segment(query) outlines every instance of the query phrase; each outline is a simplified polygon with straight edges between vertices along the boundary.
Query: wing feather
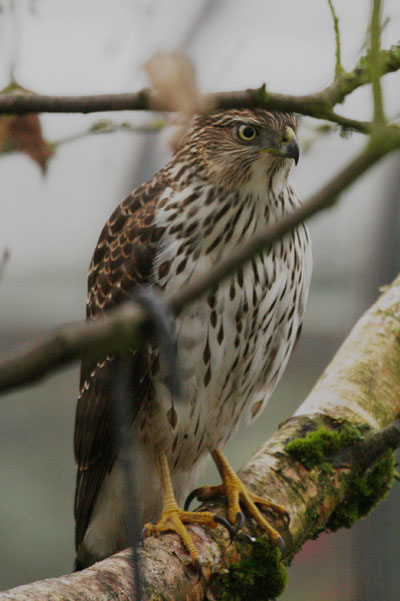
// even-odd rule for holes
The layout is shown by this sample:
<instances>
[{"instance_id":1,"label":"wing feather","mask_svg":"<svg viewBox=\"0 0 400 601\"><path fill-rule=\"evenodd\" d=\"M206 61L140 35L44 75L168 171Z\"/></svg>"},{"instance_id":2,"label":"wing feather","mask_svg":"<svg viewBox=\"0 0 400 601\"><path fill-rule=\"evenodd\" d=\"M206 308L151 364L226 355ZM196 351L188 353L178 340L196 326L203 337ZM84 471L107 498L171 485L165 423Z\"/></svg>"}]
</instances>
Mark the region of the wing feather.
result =
<instances>
[{"instance_id":1,"label":"wing feather","mask_svg":"<svg viewBox=\"0 0 400 601\"><path fill-rule=\"evenodd\" d=\"M88 279L87 319L95 319L100 312L106 311L125 299L131 287L152 283L152 268L162 234L154 223L155 205L167 184L160 173L151 182L138 188L119 205L103 228L91 262ZM110 471L118 451L113 423L112 405L117 373L116 359L106 356L102 361L83 361L81 366L80 389L75 420L74 451L78 469L75 494L76 546L78 550L86 531L104 476ZM131 363L132 416L134 420L141 403L146 402L151 392L151 383L148 360L144 353L129 352L129 359Z\"/></svg>"}]
</instances>

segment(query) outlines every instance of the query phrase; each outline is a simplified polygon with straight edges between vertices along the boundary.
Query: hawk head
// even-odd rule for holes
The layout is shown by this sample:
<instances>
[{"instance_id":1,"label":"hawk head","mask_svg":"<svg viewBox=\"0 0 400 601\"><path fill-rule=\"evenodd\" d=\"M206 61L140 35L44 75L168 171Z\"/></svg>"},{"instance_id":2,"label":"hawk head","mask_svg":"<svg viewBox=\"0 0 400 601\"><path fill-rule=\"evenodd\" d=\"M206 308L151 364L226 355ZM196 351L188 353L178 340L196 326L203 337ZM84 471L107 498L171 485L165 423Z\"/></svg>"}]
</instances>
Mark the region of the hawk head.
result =
<instances>
[{"instance_id":1,"label":"hawk head","mask_svg":"<svg viewBox=\"0 0 400 601\"><path fill-rule=\"evenodd\" d=\"M191 163L203 177L225 187L236 187L264 179L270 174L282 170L287 176L293 161L297 164L299 156L299 149L296 139L297 122L293 114L281 113L259 109L235 109L227 111L220 110L204 115L196 115L177 152L177 157L191 157Z\"/></svg>"}]
</instances>

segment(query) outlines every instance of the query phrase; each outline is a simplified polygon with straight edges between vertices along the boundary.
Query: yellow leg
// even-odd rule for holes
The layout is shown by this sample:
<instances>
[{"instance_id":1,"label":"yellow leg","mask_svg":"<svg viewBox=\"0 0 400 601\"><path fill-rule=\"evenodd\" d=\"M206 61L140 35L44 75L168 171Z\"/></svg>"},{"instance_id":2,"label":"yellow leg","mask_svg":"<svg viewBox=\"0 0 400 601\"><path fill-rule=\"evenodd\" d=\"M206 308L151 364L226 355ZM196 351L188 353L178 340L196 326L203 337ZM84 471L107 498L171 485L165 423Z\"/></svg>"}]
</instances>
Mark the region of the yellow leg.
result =
<instances>
[{"instance_id":1,"label":"yellow leg","mask_svg":"<svg viewBox=\"0 0 400 601\"><path fill-rule=\"evenodd\" d=\"M192 563L198 567L200 566L199 554L189 533L184 524L192 524L196 523L213 528L217 527L219 522L223 524L224 520L210 512L195 512L185 511L179 508L174 495L169 469L168 460L164 452L156 452L156 461L161 483L163 499L163 508L161 517L157 524L145 523L144 532L146 536L154 535L157 536L161 533L168 531L172 531L178 534L182 540L191 557Z\"/></svg>"},{"instance_id":2,"label":"yellow leg","mask_svg":"<svg viewBox=\"0 0 400 601\"><path fill-rule=\"evenodd\" d=\"M272 527L261 513L257 506L260 505L269 509L283 517L288 524L289 516L284 507L267 499L261 497L250 492L241 481L232 468L220 449L216 449L212 455L222 479L222 484L218 486L203 487L195 490L189 496L185 505L186 508L191 500L195 498L203 502L208 500L218 495L222 495L226 497L228 502L228 519L233 524L239 523L239 528L243 522L243 515L241 509L242 504L261 529L265 531L272 540L283 549L283 541L279 533Z\"/></svg>"}]
</instances>

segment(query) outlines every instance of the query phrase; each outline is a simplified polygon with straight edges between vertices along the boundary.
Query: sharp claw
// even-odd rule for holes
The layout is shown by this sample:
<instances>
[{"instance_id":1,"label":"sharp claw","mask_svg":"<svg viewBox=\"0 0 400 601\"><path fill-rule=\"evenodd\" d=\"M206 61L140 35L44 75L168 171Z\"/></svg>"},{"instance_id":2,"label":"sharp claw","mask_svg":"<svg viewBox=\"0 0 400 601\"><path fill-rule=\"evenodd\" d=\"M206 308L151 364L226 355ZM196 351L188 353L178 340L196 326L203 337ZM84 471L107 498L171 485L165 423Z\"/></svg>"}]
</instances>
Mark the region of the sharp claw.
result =
<instances>
[{"instance_id":1,"label":"sharp claw","mask_svg":"<svg viewBox=\"0 0 400 601\"><path fill-rule=\"evenodd\" d=\"M216 514L214 516L214 521L218 523L223 525L228 531L232 541L232 536L235 531L234 530L232 527L232 524L226 519Z\"/></svg>"},{"instance_id":2,"label":"sharp claw","mask_svg":"<svg viewBox=\"0 0 400 601\"><path fill-rule=\"evenodd\" d=\"M144 526L141 532L141 545L144 546L144 541L146 537L147 533L147 529L146 526Z\"/></svg>"},{"instance_id":3,"label":"sharp claw","mask_svg":"<svg viewBox=\"0 0 400 601\"><path fill-rule=\"evenodd\" d=\"M231 543L232 543L235 537L244 524L245 518L243 512L239 511L236 515L236 521L237 521L236 525L234 529L231 533Z\"/></svg>"},{"instance_id":4,"label":"sharp claw","mask_svg":"<svg viewBox=\"0 0 400 601\"><path fill-rule=\"evenodd\" d=\"M187 511L192 501L197 498L197 494L199 490L200 489L194 489L188 496L185 501L184 506L184 510Z\"/></svg>"},{"instance_id":5,"label":"sharp claw","mask_svg":"<svg viewBox=\"0 0 400 601\"><path fill-rule=\"evenodd\" d=\"M201 563L199 558L197 558L194 563L197 570L198 576L198 581L196 582L200 582L203 576L203 572Z\"/></svg>"},{"instance_id":6,"label":"sharp claw","mask_svg":"<svg viewBox=\"0 0 400 601\"><path fill-rule=\"evenodd\" d=\"M283 538L279 536L279 537L276 542L280 549L282 554L284 553L285 548L285 544Z\"/></svg>"}]
</instances>

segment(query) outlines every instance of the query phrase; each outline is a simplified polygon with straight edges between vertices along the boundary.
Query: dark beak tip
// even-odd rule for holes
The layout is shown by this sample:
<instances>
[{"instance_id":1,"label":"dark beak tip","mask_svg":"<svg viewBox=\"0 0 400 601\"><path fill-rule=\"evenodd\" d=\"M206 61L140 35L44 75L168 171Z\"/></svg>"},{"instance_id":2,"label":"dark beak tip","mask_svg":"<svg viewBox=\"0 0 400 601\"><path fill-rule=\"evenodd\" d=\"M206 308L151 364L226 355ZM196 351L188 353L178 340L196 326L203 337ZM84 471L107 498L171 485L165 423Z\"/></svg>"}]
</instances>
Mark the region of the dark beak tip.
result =
<instances>
[{"instance_id":1,"label":"dark beak tip","mask_svg":"<svg viewBox=\"0 0 400 601\"><path fill-rule=\"evenodd\" d=\"M300 150L298 144L296 140L292 140L289 145L290 157L291 159L292 157L294 161L296 166L297 166L299 159L300 154Z\"/></svg>"}]
</instances>

